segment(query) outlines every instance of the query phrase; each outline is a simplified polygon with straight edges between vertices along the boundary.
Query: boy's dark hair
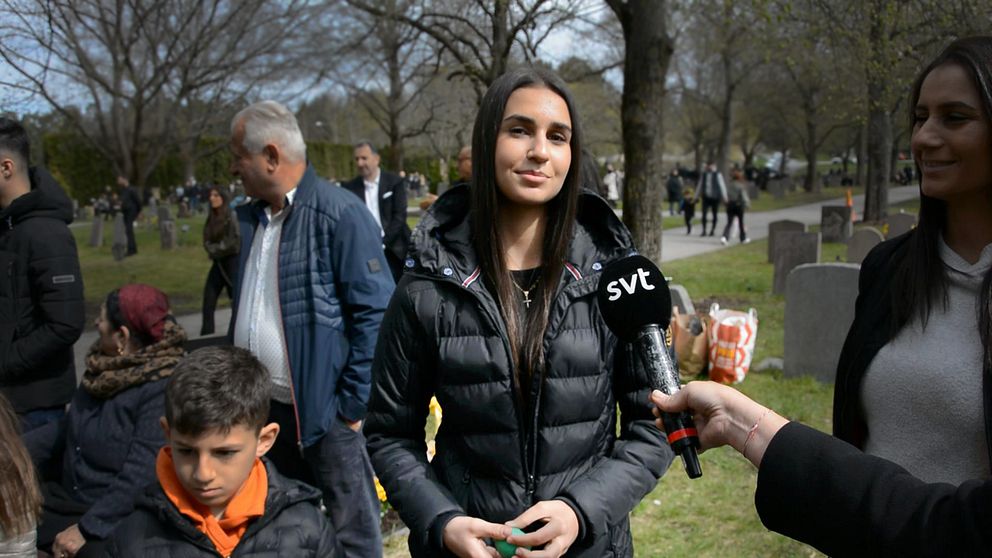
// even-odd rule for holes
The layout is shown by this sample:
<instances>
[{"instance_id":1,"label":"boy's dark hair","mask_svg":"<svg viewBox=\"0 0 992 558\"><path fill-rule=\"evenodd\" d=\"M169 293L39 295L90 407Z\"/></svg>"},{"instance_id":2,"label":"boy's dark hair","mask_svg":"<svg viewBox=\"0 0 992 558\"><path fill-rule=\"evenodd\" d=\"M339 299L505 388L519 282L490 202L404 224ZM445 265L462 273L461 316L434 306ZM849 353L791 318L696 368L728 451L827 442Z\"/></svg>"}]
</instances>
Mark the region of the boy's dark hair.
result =
<instances>
[{"instance_id":1,"label":"boy's dark hair","mask_svg":"<svg viewBox=\"0 0 992 558\"><path fill-rule=\"evenodd\" d=\"M18 122L10 118L0 117L0 152L5 152L20 158L20 164L25 171L30 160L30 142L25 128Z\"/></svg>"},{"instance_id":2,"label":"boy's dark hair","mask_svg":"<svg viewBox=\"0 0 992 558\"><path fill-rule=\"evenodd\" d=\"M226 435L234 426L241 425L260 431L268 419L271 394L271 384L268 370L246 349L230 346L206 347L192 352L176 365L165 392L165 413L170 429L185 435L197 436L216 428Z\"/></svg>"}]
</instances>

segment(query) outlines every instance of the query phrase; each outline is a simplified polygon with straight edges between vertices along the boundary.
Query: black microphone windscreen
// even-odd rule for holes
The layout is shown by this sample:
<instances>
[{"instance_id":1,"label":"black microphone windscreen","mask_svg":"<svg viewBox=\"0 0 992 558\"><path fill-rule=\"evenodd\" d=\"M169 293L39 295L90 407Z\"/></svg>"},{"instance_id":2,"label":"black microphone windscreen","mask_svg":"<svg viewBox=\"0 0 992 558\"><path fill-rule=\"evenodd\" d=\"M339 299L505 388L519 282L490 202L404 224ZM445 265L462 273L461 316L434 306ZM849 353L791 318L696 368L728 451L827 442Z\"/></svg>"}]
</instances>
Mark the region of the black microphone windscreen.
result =
<instances>
[{"instance_id":1,"label":"black microphone windscreen","mask_svg":"<svg viewBox=\"0 0 992 558\"><path fill-rule=\"evenodd\" d=\"M663 329L667 328L671 317L671 295L663 274L649 259L639 255L634 255L615 261L605 268L600 279L598 294L599 306L605 322L611 331L621 339L631 340L644 325L655 324Z\"/></svg>"}]
</instances>

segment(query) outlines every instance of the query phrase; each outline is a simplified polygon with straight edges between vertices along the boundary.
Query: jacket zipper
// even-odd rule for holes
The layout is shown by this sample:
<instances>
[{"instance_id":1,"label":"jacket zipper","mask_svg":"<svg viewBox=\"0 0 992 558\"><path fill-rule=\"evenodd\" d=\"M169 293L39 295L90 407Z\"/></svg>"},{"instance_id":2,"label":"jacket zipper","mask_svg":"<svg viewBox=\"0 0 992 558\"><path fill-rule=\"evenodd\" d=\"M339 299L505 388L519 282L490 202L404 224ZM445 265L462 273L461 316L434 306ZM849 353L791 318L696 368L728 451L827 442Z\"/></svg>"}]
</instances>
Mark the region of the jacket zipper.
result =
<instances>
[{"instance_id":1,"label":"jacket zipper","mask_svg":"<svg viewBox=\"0 0 992 558\"><path fill-rule=\"evenodd\" d=\"M540 401L543 390L543 369L536 378L532 373L532 380L529 388L533 389L536 381L536 393L532 393L533 397L533 410L529 426L527 422L528 407L521 398L523 386L520 386L515 378L512 355L505 324L502 318L494 315L481 295L470 291L455 279L444 279L431 275L407 272L415 276L432 280L450 283L468 292L478 300L484 312L500 333L510 368L511 382L521 390L519 395L515 394L513 399L517 414L518 426L521 430L521 462L524 469L525 490L529 503L534 504L533 499L536 492L536 481L535 472L537 468L537 437L540 408ZM562 285L557 291L552 301L552 306L563 293L567 285Z\"/></svg>"},{"instance_id":2,"label":"jacket zipper","mask_svg":"<svg viewBox=\"0 0 992 558\"><path fill-rule=\"evenodd\" d=\"M524 472L525 488L529 499L534 492L534 479L528 459L528 432L526 416L527 410L520 396L520 391L524 387L519 385L516 379L511 350L505 325L501 317L494 315L486 301L480 294L471 291L455 279L448 279L426 274L411 272L405 272L410 275L434 281L451 284L464 291L476 298L482 311L499 332L509 367L511 385L516 388L513 399L518 426L520 430L520 442L521 462ZM537 419L535 412L534 422L536 425Z\"/></svg>"}]
</instances>

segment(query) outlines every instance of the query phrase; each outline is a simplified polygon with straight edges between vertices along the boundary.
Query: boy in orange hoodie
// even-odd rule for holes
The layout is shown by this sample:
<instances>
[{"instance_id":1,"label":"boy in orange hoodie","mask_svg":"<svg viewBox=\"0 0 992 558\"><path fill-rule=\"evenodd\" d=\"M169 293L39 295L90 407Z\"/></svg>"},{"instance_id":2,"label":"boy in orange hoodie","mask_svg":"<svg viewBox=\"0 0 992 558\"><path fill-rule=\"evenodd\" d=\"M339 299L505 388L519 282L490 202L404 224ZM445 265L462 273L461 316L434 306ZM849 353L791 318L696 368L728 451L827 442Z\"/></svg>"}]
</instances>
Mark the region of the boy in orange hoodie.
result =
<instances>
[{"instance_id":1,"label":"boy in orange hoodie","mask_svg":"<svg viewBox=\"0 0 992 558\"><path fill-rule=\"evenodd\" d=\"M268 371L249 351L235 347L208 347L192 353L177 365L166 390L166 416L161 419L168 445L159 452L156 465L158 483L150 487L134 512L117 527L108 544L108 556L157 558L285 556L304 557L332 557L340 554L329 523L319 510L320 491L279 474L271 464L260 459L271 447L279 433L279 425L267 422L271 389Z\"/></svg>"}]
</instances>

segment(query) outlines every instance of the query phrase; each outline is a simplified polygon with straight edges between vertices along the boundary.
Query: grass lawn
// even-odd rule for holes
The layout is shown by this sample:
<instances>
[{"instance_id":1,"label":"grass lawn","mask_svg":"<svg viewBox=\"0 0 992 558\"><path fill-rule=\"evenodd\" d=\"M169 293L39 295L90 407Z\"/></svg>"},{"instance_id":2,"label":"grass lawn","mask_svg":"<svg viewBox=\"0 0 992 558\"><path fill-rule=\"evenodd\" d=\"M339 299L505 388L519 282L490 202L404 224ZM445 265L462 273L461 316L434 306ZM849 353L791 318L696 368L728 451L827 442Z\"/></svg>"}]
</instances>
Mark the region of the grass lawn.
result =
<instances>
[{"instance_id":1,"label":"grass lawn","mask_svg":"<svg viewBox=\"0 0 992 558\"><path fill-rule=\"evenodd\" d=\"M688 480L678 459L652 492L632 512L632 527L637 557L794 557L823 556L812 548L768 531L760 524L752 503L757 470L734 450L723 448L702 454L702 479ZM697 309L706 309L714 300L724 307L745 310L752 306L758 311L759 323L754 364L767 357L783 356L784 297L771 294L774 267L767 262L766 241L762 240L721 251L667 263L663 268L664 273L685 286L692 296ZM833 387L808 378L784 379L779 371L753 372L737 387L743 392L787 417L826 431L830 430ZM405 536L397 536L387 541L386 556L392 558L408 556ZM822 262L843 259L846 249L843 244L825 244L822 249Z\"/></svg>"},{"instance_id":2,"label":"grass lawn","mask_svg":"<svg viewBox=\"0 0 992 558\"><path fill-rule=\"evenodd\" d=\"M104 222L104 246L95 248L88 245L92 226L90 222L81 223L71 229L76 239L84 284L88 326L96 316L99 306L110 291L127 283L147 283L160 289L169 296L173 311L177 315L200 312L202 292L211 263L202 245L202 228L206 218L204 214L193 218L177 220L179 246L171 251L162 251L158 229L147 223L135 224L135 230L138 254L115 262L111 252L113 222ZM229 305L226 296L221 296L219 306ZM183 227L189 228L183 233Z\"/></svg>"}]
</instances>

